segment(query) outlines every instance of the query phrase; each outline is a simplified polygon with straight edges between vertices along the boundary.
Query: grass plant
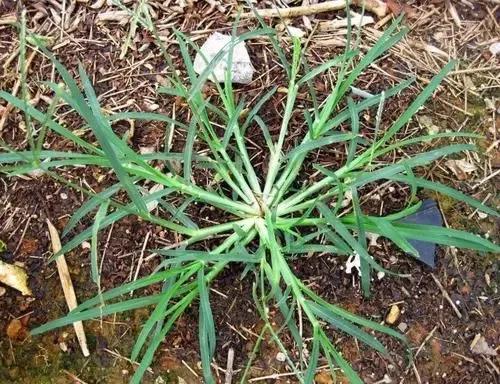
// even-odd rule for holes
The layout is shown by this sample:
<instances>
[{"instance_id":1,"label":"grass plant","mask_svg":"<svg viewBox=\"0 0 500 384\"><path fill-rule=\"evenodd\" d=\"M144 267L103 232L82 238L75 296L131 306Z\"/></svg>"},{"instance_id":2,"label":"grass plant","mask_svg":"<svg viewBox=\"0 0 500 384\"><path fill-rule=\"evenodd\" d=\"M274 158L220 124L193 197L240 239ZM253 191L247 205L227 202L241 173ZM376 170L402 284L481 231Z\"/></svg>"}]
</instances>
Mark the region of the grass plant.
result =
<instances>
[{"instance_id":1,"label":"grass plant","mask_svg":"<svg viewBox=\"0 0 500 384\"><path fill-rule=\"evenodd\" d=\"M233 47L239 42L264 37L272 42L288 79L288 86L278 134L273 136L262 114L277 88L270 88L252 105L236 98L229 70L223 84L212 84L218 91L217 100L205 96L202 90L216 62L225 56L221 52L200 76L194 72L192 54L199 49L180 31L175 32L186 75L172 71L170 86L160 88L160 94L182 98L190 112L190 121L179 121L163 114L144 112L104 113L83 64L78 67L78 81L41 43L36 47L52 61L63 83L44 82L53 93L53 104L44 112L29 104L26 91L19 98L0 90L0 97L24 113L28 127L27 149L15 149L2 142L4 152L0 154L1 171L11 177L42 172L85 193L89 198L72 216L62 234L66 240L61 253L68 253L87 240L91 241L91 277L99 287L97 295L63 317L44 324L32 331L35 336L73 323L145 307L152 309L149 319L144 323L131 352L131 359L140 363L130 382L138 384L153 360L155 352L187 308L195 304L199 309L199 342L204 382L215 383L211 365L216 348L216 329L210 303L210 285L229 263L243 263L247 279L254 279L253 296L256 307L266 325L263 332L268 333L285 355L288 363L300 382L312 384L320 358L328 363L334 375L339 368L352 384L362 380L338 350L326 326L353 337L384 355L389 352L374 334L390 335L406 345L406 338L392 328L354 314L322 298L295 275L292 266L295 259L305 254L326 253L343 258L355 254L360 258L360 285L365 296L369 296L374 272L398 275L382 266L370 253L366 240L369 233L381 235L407 254L420 257L409 240L420 240L483 252L498 252L500 247L474 233L448 228L406 223L402 219L418 210L421 203L415 198L420 187L446 195L492 216L499 216L497 211L450 187L418 176L418 169L444 157L477 149L473 144L447 144L389 163L382 160L383 156L424 143L474 140L480 137L474 133L456 132L431 134L408 138L397 136L432 95L455 64L451 61L437 74L399 117L387 129L380 127L384 106L414 82L411 78L368 98L354 101L349 91L364 70L396 44L407 33L398 20L389 26L375 45L363 54L351 38L350 26L346 51L315 68L307 66L305 51L300 39L293 38L289 54L278 42L276 31L265 26L238 36L233 29L233 38L226 51L230 67ZM103 230L130 214L177 233L184 240L166 248L153 250L163 257L155 273L105 291L100 289L98 240ZM166 151L144 155L136 153L113 129L113 124L124 119L162 122L185 132L185 147L181 153ZM373 216L363 213L359 196L367 185L387 180L411 187L413 198L402 211L386 216ZM114 171L115 184L97 194L63 179L61 172L77 166L95 166ZM298 183L297 178L310 160L309 155L332 145L346 149L345 163L336 169L314 165L321 178L313 184ZM267 175L257 173L247 144L246 133L251 126L260 127L269 156ZM79 115L95 140L86 140L60 123L54 114L58 101L63 101ZM191 204L202 204L218 210L225 221L215 225L203 226L188 214ZM292 149L284 151L293 116L302 115L308 130ZM361 135L359 115L370 108L378 110L374 138ZM314 79L328 71L335 74L330 94L323 100L318 99L313 84ZM71 143L75 151L44 150L42 143L49 132ZM208 170L214 181L208 186L198 184L193 171L199 168ZM290 335L301 356L293 358L282 339L285 333ZM306 92L311 102L309 108L297 112L298 92ZM277 330L269 324L278 320L270 317L270 307L276 307L281 314L281 328ZM139 297L140 289L161 283L161 292ZM78 223L89 216L94 217L92 225L80 232L74 232ZM26 30L21 26L21 59L25 56ZM196 142L207 148L202 155L193 151ZM146 183L161 186L152 193L147 192ZM126 192L128 202L116 198L119 192ZM307 323L311 333L304 336L302 323ZM303 338L312 337L306 354ZM171 162L183 163L179 170L170 166ZM27 76L20 64L24 84ZM247 369L240 381L246 381ZM149 209L157 202L159 209Z\"/></svg>"}]
</instances>

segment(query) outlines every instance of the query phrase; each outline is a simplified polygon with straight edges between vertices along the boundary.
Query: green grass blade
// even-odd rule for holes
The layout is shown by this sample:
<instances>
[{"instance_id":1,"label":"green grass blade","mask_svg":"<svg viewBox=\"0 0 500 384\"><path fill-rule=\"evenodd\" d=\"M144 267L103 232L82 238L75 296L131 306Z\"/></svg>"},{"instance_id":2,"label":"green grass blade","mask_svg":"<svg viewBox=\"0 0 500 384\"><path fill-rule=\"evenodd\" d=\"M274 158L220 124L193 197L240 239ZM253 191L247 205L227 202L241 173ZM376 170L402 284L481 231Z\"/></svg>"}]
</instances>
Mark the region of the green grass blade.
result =
<instances>
[{"instance_id":1,"label":"green grass blade","mask_svg":"<svg viewBox=\"0 0 500 384\"><path fill-rule=\"evenodd\" d=\"M91 277L95 284L97 284L99 293L101 292L101 281L99 269L98 256L98 233L100 229L101 222L106 215L109 205L109 201L106 201L100 205L95 217L94 222L92 226L91 243Z\"/></svg>"},{"instance_id":2,"label":"green grass blade","mask_svg":"<svg viewBox=\"0 0 500 384\"><path fill-rule=\"evenodd\" d=\"M311 301L307 301L307 305L311 307L313 311L316 315L329 323L335 328L345 333L350 336L354 337L368 346L385 355L388 355L387 350L383 344L374 337L359 328L348 321L340 317L328 310L328 308L324 307L320 304Z\"/></svg>"},{"instance_id":3,"label":"green grass blade","mask_svg":"<svg viewBox=\"0 0 500 384\"><path fill-rule=\"evenodd\" d=\"M100 154L100 151L94 146L79 137L50 118L45 114L39 111L30 104L26 104L20 99L4 91L0 90L0 97L16 108L28 114L33 118L43 124L46 124L50 129L73 142L83 148L95 153Z\"/></svg>"},{"instance_id":4,"label":"green grass blade","mask_svg":"<svg viewBox=\"0 0 500 384\"><path fill-rule=\"evenodd\" d=\"M136 361L147 339L154 327L158 322L162 321L166 314L168 304L175 295L183 283L184 284L202 265L196 265L188 269L175 283L171 285L169 289L165 290L161 293L162 297L156 306L154 310L144 325L133 347L130 359Z\"/></svg>"},{"instance_id":5,"label":"green grass blade","mask_svg":"<svg viewBox=\"0 0 500 384\"><path fill-rule=\"evenodd\" d=\"M215 349L216 338L215 331L215 327L211 308L209 300L208 290L205 281L204 269L200 269L198 272L198 288L200 300L199 315L199 340L203 374L205 383L210 384L215 383L211 370L211 362Z\"/></svg>"},{"instance_id":6,"label":"green grass blade","mask_svg":"<svg viewBox=\"0 0 500 384\"><path fill-rule=\"evenodd\" d=\"M450 61L429 83L424 89L403 113L398 118L391 127L375 145L375 148L378 149L387 142L409 121L431 96L448 73L452 70L456 63L455 61Z\"/></svg>"},{"instance_id":7,"label":"green grass blade","mask_svg":"<svg viewBox=\"0 0 500 384\"><path fill-rule=\"evenodd\" d=\"M345 241L354 251L358 253L360 257L365 259L369 264L372 267L376 270L391 274L391 272L386 270L376 263L363 247L353 236L349 231L347 227L342 223L342 221L332 215L330 209L322 202L318 202L317 207L321 213L332 227Z\"/></svg>"},{"instance_id":8,"label":"green grass blade","mask_svg":"<svg viewBox=\"0 0 500 384\"><path fill-rule=\"evenodd\" d=\"M473 151L477 150L475 146L467 144L455 144L440 148L416 155L408 159L402 160L396 164L390 165L374 171L363 172L355 178L355 180L352 185L359 187L368 184L368 183L382 179L386 179L405 171L407 167L413 168L426 165L439 158L452 154L469 150ZM370 154L369 149L366 153L368 158Z\"/></svg>"},{"instance_id":9,"label":"green grass blade","mask_svg":"<svg viewBox=\"0 0 500 384\"><path fill-rule=\"evenodd\" d=\"M388 178L394 181L403 182L409 184L414 183L416 186L437 192L450 197L458 201L464 202L470 206L495 217L499 217L500 213L482 203L482 202L460 192L453 188L447 186L438 182L431 181L418 177L411 178L411 177L404 175L395 175Z\"/></svg>"},{"instance_id":10,"label":"green grass blade","mask_svg":"<svg viewBox=\"0 0 500 384\"><path fill-rule=\"evenodd\" d=\"M301 78L297 81L297 85L300 86L309 81L310 81L320 74L326 71L332 67L342 64L351 59L359 54L359 50L352 50L342 55L336 56L335 58L331 59L309 71Z\"/></svg>"},{"instance_id":11,"label":"green grass blade","mask_svg":"<svg viewBox=\"0 0 500 384\"><path fill-rule=\"evenodd\" d=\"M352 198L352 202L354 213L356 219L356 223L358 230L358 242L363 249L367 252L367 248L365 228L361 219L362 214L360 206L359 201L357 190L355 187L351 187ZM367 298L370 294L371 280L371 271L370 266L364 258L360 258L360 272L361 286L364 294Z\"/></svg>"},{"instance_id":12,"label":"green grass blade","mask_svg":"<svg viewBox=\"0 0 500 384\"><path fill-rule=\"evenodd\" d=\"M177 126L183 129L187 129L188 127L187 125L162 114L150 112L118 112L106 117L108 121L113 122L123 120L129 120L129 119L133 120L156 121L165 122L171 125Z\"/></svg>"},{"instance_id":13,"label":"green grass blade","mask_svg":"<svg viewBox=\"0 0 500 384\"><path fill-rule=\"evenodd\" d=\"M355 135L354 133L331 133L333 134L316 139L303 143L295 148L287 154L286 159L293 159L299 156L303 156L315 149L321 148L332 144L346 141L354 139Z\"/></svg>"},{"instance_id":14,"label":"green grass blade","mask_svg":"<svg viewBox=\"0 0 500 384\"><path fill-rule=\"evenodd\" d=\"M320 340L318 328L314 328L313 335L313 344L309 359L309 364L304 376L304 383L313 383L315 376L319 358Z\"/></svg>"},{"instance_id":15,"label":"green grass blade","mask_svg":"<svg viewBox=\"0 0 500 384\"><path fill-rule=\"evenodd\" d=\"M143 356L139 366L135 372L129 384L140 384L144 381L142 379L147 369L152 363L154 354L160 345L164 340L167 334L177 320L191 303L194 297L191 293L186 296L170 310L167 312L172 313L161 330L152 340Z\"/></svg>"},{"instance_id":16,"label":"green grass blade","mask_svg":"<svg viewBox=\"0 0 500 384\"><path fill-rule=\"evenodd\" d=\"M63 230L62 235L64 238L78 223L82 219L99 205L103 203L108 199L118 192L121 188L121 184L117 183L99 193L92 197L83 204L77 211L73 213L68 222Z\"/></svg>"},{"instance_id":17,"label":"green grass blade","mask_svg":"<svg viewBox=\"0 0 500 384\"><path fill-rule=\"evenodd\" d=\"M191 183L192 158L193 152L193 147L196 136L197 123L195 119L192 119L189 125L185 144L184 149L183 170L183 174L184 178L187 183Z\"/></svg>"},{"instance_id":18,"label":"green grass blade","mask_svg":"<svg viewBox=\"0 0 500 384\"><path fill-rule=\"evenodd\" d=\"M101 295L103 301L109 301L118 297L148 286L164 281L170 277L179 275L185 270L180 268L174 269L176 268L154 273L150 275L122 285L104 292ZM100 304L100 297L94 297L82 303L71 312L81 312Z\"/></svg>"},{"instance_id":19,"label":"green grass blade","mask_svg":"<svg viewBox=\"0 0 500 384\"><path fill-rule=\"evenodd\" d=\"M148 210L142 197L129 176L123 167L116 150L115 146L118 139L107 122L102 115L98 101L89 79L82 67L80 66L79 71L82 82L94 116L86 121L90 123L95 121L95 125L91 125L92 129L111 164L118 178L139 212L147 213ZM82 107L82 112L87 109Z\"/></svg>"},{"instance_id":20,"label":"green grass blade","mask_svg":"<svg viewBox=\"0 0 500 384\"><path fill-rule=\"evenodd\" d=\"M110 304L100 307L94 308L79 312L71 312L66 316L44 324L32 330L30 335L38 335L60 327L66 326L78 321L83 321L99 317L123 312L144 307L151 305L156 304L160 301L161 295L155 295L151 296L147 296L140 298L123 301L118 303Z\"/></svg>"}]
</instances>

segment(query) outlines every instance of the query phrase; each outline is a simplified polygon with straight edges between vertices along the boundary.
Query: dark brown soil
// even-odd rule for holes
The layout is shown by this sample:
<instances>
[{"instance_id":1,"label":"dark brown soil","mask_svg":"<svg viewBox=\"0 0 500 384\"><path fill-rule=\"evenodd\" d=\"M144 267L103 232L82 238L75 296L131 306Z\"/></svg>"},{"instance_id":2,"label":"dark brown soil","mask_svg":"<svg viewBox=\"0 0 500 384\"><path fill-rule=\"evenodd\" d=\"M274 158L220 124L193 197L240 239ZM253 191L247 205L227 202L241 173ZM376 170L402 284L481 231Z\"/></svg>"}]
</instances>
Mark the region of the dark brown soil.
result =
<instances>
[{"instance_id":1,"label":"dark brown soil","mask_svg":"<svg viewBox=\"0 0 500 384\"><path fill-rule=\"evenodd\" d=\"M373 295L368 299L362 297L357 278L345 273L345 259L334 255L303 256L293 261L293 269L312 289L326 299L360 315L383 322L390 307L396 302L402 313L394 328L404 323L413 352L420 351L410 368L403 347L391 338L380 337L391 353L389 360L346 336L331 332L339 349L367 383L381 383L385 375L399 383L498 383L498 357L485 358L470 351L469 344L480 333L492 347L500 345L498 302L498 260L494 256L439 248L435 271L395 250L381 239L372 252L385 267L411 276L407 278L386 277L373 283ZM71 326L37 337L29 337L27 330L68 313L54 263L47 263L51 250L45 221L48 217L60 231L85 198L81 193L59 184L47 176L32 180L1 176L0 183L0 239L6 243L7 251L0 254L3 261L22 263L28 272L33 297L24 297L9 287L0 298L0 384L35 383L127 383L135 367L127 360L135 339L150 311L142 310L84 323L92 356L83 358ZM110 40L123 41L128 31L117 24L96 25L98 11L78 3L87 10L79 28L71 33L71 41L56 52L58 58L75 73L80 60L91 77L97 93L124 91L103 100L103 107L111 108L129 103L129 109L144 110L153 102L159 105L156 111L170 115L174 109L178 120L188 120L187 107L178 100L155 94L158 84L165 80L164 74L168 69L150 34L140 29L125 59L119 59L121 45ZM223 271L212 286L211 301L217 328L216 372L222 382L229 348L234 348L236 377L244 370L263 324L252 301L253 272L242 278L242 265L232 265ZM105 253L102 271L102 285L105 290L119 285L133 278L146 234L150 234L148 250L181 240L178 235L133 217L128 217L103 232L100 250ZM145 374L144 383L178 382L199 383L198 308L194 305L183 315L158 352L150 373ZM498 138L489 128L491 114L480 101L471 117L450 111L449 103L462 108L462 98L444 86L438 96L429 101L424 111L443 129L456 129L466 122L469 131L480 132L486 136L484 149ZM270 49L259 42L248 44L257 73L269 73L247 87L237 87L237 95L251 101L272 86L286 87L285 75L271 62ZM423 194L419 196L437 198L448 224L453 227L498 237L500 223L491 217L480 219L469 208L439 196ZM199 3L174 19L175 26L186 33L206 28L227 31L232 19L216 11L206 16L208 5ZM90 278L89 250L79 247L66 256L79 301L94 296L97 291ZM481 200L498 190L500 180L495 177L473 190L474 180L457 180L443 164L419 172L430 178L449 183ZM410 190L397 186L380 188L374 198L363 199L363 210L375 214L395 212L406 205ZM287 366L276 359L279 348L266 339L250 369L252 378L287 372ZM135 150L147 147L163 149L165 141L165 126L157 123L137 123L130 143ZM96 167L66 171L62 176L78 184L83 182L98 192L113 183L113 177ZM312 163L322 163L332 167L345 161L345 148L333 146L309 157L300 181L314 182ZM413 100L420 87L419 83L386 104L381 128L386 128ZM303 121L303 109L310 105L310 99L306 93L300 96L285 147L292 148L307 129ZM396 82L374 68L369 68L355 86L370 92L379 92ZM51 64L38 54L30 68L30 93L45 92L39 81L50 79ZM0 135L10 145L23 147L24 134L20 128L22 115L16 111L11 113ZM278 132L284 93L279 90L265 107L262 116L275 136ZM251 153L262 175L267 171L264 139L256 127L249 127ZM415 70L394 53L377 63L384 72L399 78ZM14 49L17 40L15 27L0 25L0 65ZM487 3L461 8L455 5L464 21L482 20L494 7ZM205 207L197 207L188 212L201 226L227 219ZM0 88L11 90L17 78L14 60L7 69L0 68ZM309 53L311 61L320 61L338 52L339 48L313 46ZM432 16L432 25L444 11L443 1L408 3L416 9L439 9ZM362 116L361 133L369 138L375 133L370 128L376 113L372 110ZM81 129L82 120L63 106L64 122L71 129ZM72 151L72 145L49 133L47 148ZM431 273L441 282L463 316L458 318L432 278ZM320 100L328 96L329 78L317 79L315 86ZM156 257L141 265L140 277L151 273L160 261ZM182 151L184 132L176 130L171 150ZM196 170L195 175L198 184L206 185L211 177L207 170ZM9 1L0 3L0 16L15 11L15 5ZM174 62L182 69L178 47L170 44L169 51ZM131 129L127 122L119 122L112 127L121 135ZM91 217L83 220L68 238L91 225ZM21 321L18 331L8 336L8 328L15 318ZM413 121L404 133L413 134L422 128ZM294 382L291 375L264 382ZM152 57L132 69L128 68L148 55ZM409 36L417 38L426 28L417 29ZM417 70L420 77L429 78L429 72ZM496 92L493 88L482 96L490 97ZM316 379L318 383L329 383L323 376ZM37 106L44 110L47 106L42 99ZM155 7L161 18L169 16ZM208 85L204 91L210 94L215 91ZM148 43L143 53L136 50ZM378 186L366 187L367 194ZM318 18L334 18L330 14ZM494 196L488 204L495 205Z\"/></svg>"}]
</instances>

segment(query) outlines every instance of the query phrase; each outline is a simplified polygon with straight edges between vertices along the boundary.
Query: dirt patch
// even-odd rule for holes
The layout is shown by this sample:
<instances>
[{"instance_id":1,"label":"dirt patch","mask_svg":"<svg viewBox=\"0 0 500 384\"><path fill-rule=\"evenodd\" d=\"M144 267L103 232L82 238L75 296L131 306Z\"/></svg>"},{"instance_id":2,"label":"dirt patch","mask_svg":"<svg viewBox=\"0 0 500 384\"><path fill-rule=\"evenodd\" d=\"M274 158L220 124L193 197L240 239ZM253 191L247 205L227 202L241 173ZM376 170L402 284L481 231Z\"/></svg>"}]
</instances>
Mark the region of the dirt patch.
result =
<instances>
[{"instance_id":1,"label":"dirt patch","mask_svg":"<svg viewBox=\"0 0 500 384\"><path fill-rule=\"evenodd\" d=\"M370 250L385 267L412 277L406 278L385 277L374 282L372 298L363 299L357 278L345 273L345 259L331 255L318 255L296 258L293 269L316 293L351 311L382 323L391 305L396 304L402 312L394 327L405 330L416 358L408 369L403 347L391 338L380 337L391 353L388 359L337 332L330 332L339 349L368 384L379 382L386 375L395 381L407 383L497 383L499 360L472 354L468 347L476 334L481 333L492 347L500 344L497 303L498 262L494 257L453 250L439 250L437 268L433 271L397 251L381 239ZM133 343L150 311L142 310L85 323L92 357L83 359L71 326L33 339L25 331L68 312L54 265L46 262L51 253L44 219L48 216L61 231L72 213L84 202L85 196L46 177L30 180L1 177L0 237L9 247L0 257L5 261L22 263L29 274L34 298L25 298L9 288L0 298L0 383L127 383L136 367L127 360ZM443 163L421 171L427 177L449 183L494 207L499 178L488 178L499 165L489 159L498 155L496 126L500 125L498 114L488 106L499 86L492 70L470 70L497 66L497 60L486 53L499 9L488 2L456 7L463 24L458 30L442 2L414 2L409 5L426 17L407 20L413 28L405 44L397 47L359 78L356 87L375 94L414 73L418 78L416 85L386 103L381 128L385 129L403 111L445 59L414 43L422 41L462 59L464 64L447 82L423 110L441 130L463 130L484 134L483 154L473 160L479 167L473 178L457 182ZM169 70L150 33L140 28L125 59L119 57L128 28L115 23L96 24L99 11L78 2L71 21L82 11L80 24L56 51L57 57L75 73L79 60L84 64L106 111L153 109L187 122L188 107L175 99L155 93ZM243 373L263 325L252 301L252 275L242 278L243 267L231 264L214 283L211 298L217 329L217 348L214 371L222 381L230 348L236 353L233 368L238 374ZM179 242L179 235L129 216L103 232L99 249L103 252L102 285L106 290L134 278L145 237L149 233L148 249ZM197 321L199 309L193 306L182 316L157 353L151 372L146 374L144 383L156 383L159 376L169 382L200 383ZM212 30L230 31L230 12L235 4L228 4L225 14L199 3L179 14L154 4L161 35L171 43L170 28L175 27L201 40ZM250 85L237 87L237 97L252 101L272 86L286 87L286 80L268 44L259 41L248 44L259 78ZM438 199L448 225L480 233L499 234L498 220L482 217L463 206L440 196L421 194ZM367 213L388 214L404 207L410 195L409 189L398 186L367 185L362 207ZM279 375L266 382L293 382L275 344L266 339L250 367L251 378ZM122 136L134 130L130 143L135 150L147 148L164 149L167 137L165 124L118 122L112 128ZM89 250L79 247L66 256L79 301L95 295L96 287L90 281ZM17 81L16 60L3 67L17 47L16 28L0 24L0 88L11 90ZM299 182L314 182L316 176L312 162L334 167L346 160L344 147L334 146L310 156ZM62 174L68 180L85 183L97 192L112 184L114 177L96 168L64 170ZM39 81L51 79L52 68L47 59L38 54L30 68L30 94L49 95ZM307 93L301 94L284 149L292 148L307 130L302 115L312 102ZM262 118L275 136L279 131L280 113L286 95L280 88L263 108ZM21 113L11 111L1 134L8 144L18 147L25 146ZM258 127L252 126L248 130L249 147L257 168L265 174L268 160L264 154L265 143ZM313 40L308 54L310 61L319 63L343 50L340 46L324 44L325 33ZM202 223L223 221L217 212L201 206L187 212ZM35 22L30 18L29 26L40 33L58 37L59 31L45 16ZM67 128L81 130L83 121L63 105L58 112ZM320 102L328 96L333 74L327 74L314 82ZM368 138L375 135L372 126L376 111L372 110L361 115L361 133ZM55 150L76 150L54 134L48 134L46 147ZM463 316L459 319L429 274L435 274ZM182 151L186 133L176 128L171 145L172 151ZM152 272L160 260L153 258L142 264L137 276L144 276ZM412 135L427 128L413 121L401 135ZM197 182L206 185L211 176L206 170L195 171ZM13 2L0 3L0 15L16 12ZM169 42L168 51L181 69L178 48ZM70 237L93 223L88 217L75 228ZM316 382L329 382L329 374L321 373ZM44 110L49 105L41 98L37 106ZM331 14L318 16L317 21L337 16ZM366 31L366 42L373 41L373 33ZM241 30L251 29L253 23L242 24ZM208 95L215 92L209 85L204 90ZM303 28L303 21L296 19L293 24ZM82 137L93 139L88 129ZM293 351L291 338L284 337ZM160 291L155 285L147 293ZM37 9L29 7L31 18ZM412 148L405 156L420 150Z\"/></svg>"}]
</instances>

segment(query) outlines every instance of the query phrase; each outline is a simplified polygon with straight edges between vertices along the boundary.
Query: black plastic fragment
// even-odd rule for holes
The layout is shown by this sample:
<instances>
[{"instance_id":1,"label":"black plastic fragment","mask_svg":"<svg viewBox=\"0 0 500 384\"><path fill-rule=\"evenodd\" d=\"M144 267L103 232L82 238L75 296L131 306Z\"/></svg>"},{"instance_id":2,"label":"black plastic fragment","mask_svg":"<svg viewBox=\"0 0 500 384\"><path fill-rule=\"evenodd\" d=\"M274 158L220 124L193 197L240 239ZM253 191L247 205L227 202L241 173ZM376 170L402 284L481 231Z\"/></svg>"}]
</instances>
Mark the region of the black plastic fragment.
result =
<instances>
[{"instance_id":1,"label":"black plastic fragment","mask_svg":"<svg viewBox=\"0 0 500 384\"><path fill-rule=\"evenodd\" d=\"M418 224L432 225L441 227L443 224L441 213L437 205L436 201L429 199L423 201L421 206L417 212L402 219L401 222L407 223ZM407 240L418 252L420 256L418 260L435 269L435 257L436 243L417 240Z\"/></svg>"}]
</instances>

